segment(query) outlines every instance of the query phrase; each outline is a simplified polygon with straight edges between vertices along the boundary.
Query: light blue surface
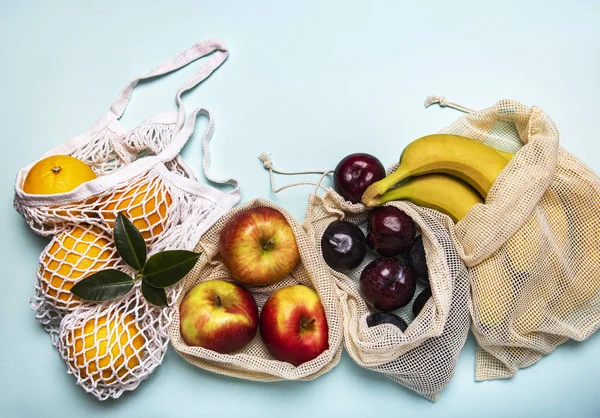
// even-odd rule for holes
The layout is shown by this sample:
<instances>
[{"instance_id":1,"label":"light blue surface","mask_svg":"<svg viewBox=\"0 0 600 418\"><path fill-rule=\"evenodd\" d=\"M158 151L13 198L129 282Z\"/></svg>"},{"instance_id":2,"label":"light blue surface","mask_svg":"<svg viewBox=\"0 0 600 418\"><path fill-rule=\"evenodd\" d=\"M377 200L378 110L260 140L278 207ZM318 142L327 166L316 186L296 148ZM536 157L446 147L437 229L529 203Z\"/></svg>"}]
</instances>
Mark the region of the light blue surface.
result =
<instances>
[{"instance_id":1,"label":"light blue surface","mask_svg":"<svg viewBox=\"0 0 600 418\"><path fill-rule=\"evenodd\" d=\"M82 131L102 115L128 80L204 38L218 37L229 43L231 58L209 81L185 97L188 109L202 105L212 110L216 119L212 168L215 175L239 177L242 185L242 202L258 196L274 200L302 219L310 188L299 188L271 195L267 175L255 157L262 151L270 151L277 167L290 170L332 168L347 153L362 151L375 154L387 165L393 163L409 140L437 131L461 115L453 110L423 109L423 98L436 93L473 108L485 107L504 97L544 108L560 129L562 145L600 173L597 102L600 92L600 26L600 3L595 1L547 2L506 1L502 2L435 1L421 2L305 2L291 6L277 1L213 2L193 1L100 2L34 1L0 3L0 133L2 149L0 222L4 231L1 243L2 289L0 297L0 417L114 416L309 417L332 416L361 417L443 417L600 416L600 335L594 335L585 343L567 343L511 380L474 383L474 340L470 337L460 357L455 377L435 405L375 373L357 367L346 354L331 372L314 381L261 384L218 376L191 366L170 349L162 366L134 392L101 404L76 385L28 305L40 251L48 241L33 234L12 207L12 187L17 170L61 142ZM160 111L174 109L174 91L198 66L192 66L158 82L147 83L138 88L123 122L129 127ZM201 156L200 135L196 135L183 154L199 172Z\"/></svg>"}]
</instances>

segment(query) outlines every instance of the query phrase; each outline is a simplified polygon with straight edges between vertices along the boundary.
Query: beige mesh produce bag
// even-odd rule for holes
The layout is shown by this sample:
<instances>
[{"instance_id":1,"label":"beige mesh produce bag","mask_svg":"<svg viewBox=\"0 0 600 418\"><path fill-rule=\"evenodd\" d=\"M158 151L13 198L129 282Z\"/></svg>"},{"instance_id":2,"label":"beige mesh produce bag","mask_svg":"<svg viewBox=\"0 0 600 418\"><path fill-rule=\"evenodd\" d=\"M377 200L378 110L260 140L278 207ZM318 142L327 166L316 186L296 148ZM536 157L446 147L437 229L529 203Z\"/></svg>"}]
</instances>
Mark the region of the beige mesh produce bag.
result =
<instances>
[{"instance_id":1,"label":"beige mesh produce bag","mask_svg":"<svg viewBox=\"0 0 600 418\"><path fill-rule=\"evenodd\" d=\"M183 289L175 305L175 312L169 330L172 346L187 361L201 368L225 375L259 381L300 380L311 380L332 369L339 361L342 349L342 321L336 289L327 267L296 219L283 209L270 202L261 199L257 199L233 209L222 218L201 238L196 247L201 256L193 270L185 277ZM222 354L200 347L188 346L181 337L178 307L188 291L198 283L209 280L232 280L218 253L218 243L220 232L229 220L239 213L254 207L269 207L281 212L290 224L295 235L300 255L300 260L296 268L280 282L264 287L247 287L253 295L260 310L270 295L279 289L296 284L306 285L316 290L319 295L325 311L329 330L328 340L329 348L316 358L297 367L289 363L276 360L269 354L258 333L252 341L237 354Z\"/></svg>"},{"instance_id":2,"label":"beige mesh produce bag","mask_svg":"<svg viewBox=\"0 0 600 418\"><path fill-rule=\"evenodd\" d=\"M472 297L470 305L473 331L478 343L476 358L476 380L512 377L519 368L530 366L568 339L584 340L597 330L600 324L600 183L598 176L576 158L560 147L558 130L549 117L539 108L525 106L512 100L502 100L492 107L463 116L441 132L467 136L505 151L517 152L515 156L497 178L487 196L485 204L477 205L456 225L448 224L456 248L468 268Z\"/></svg>"},{"instance_id":3,"label":"beige mesh produce bag","mask_svg":"<svg viewBox=\"0 0 600 418\"><path fill-rule=\"evenodd\" d=\"M415 221L423 237L432 293L432 297L426 304L419 315L413 319L412 302L395 312L410 325L404 333L393 325L385 324L369 328L365 319L371 312L359 292L360 273L367 264L376 258L370 251L362 264L348 274L329 269L339 290L339 300L342 310L345 347L352 359L362 367L378 372L433 401L437 400L440 393L452 378L459 353L465 343L469 330L468 291L467 271L457 254L442 220L448 216L426 208L422 208L407 202L398 201L389 204L403 211ZM309 199L309 205L303 225L319 254L321 254L321 239L326 228L334 221L342 219L355 223L364 231L366 227L367 208L363 205L349 203L329 188L322 197L312 193ZM415 294L415 298L425 286L419 282Z\"/></svg>"},{"instance_id":4,"label":"beige mesh produce bag","mask_svg":"<svg viewBox=\"0 0 600 418\"><path fill-rule=\"evenodd\" d=\"M208 146L214 127L210 113L204 109L196 109L187 118L180 96L203 81L225 61L228 54L226 46L216 39L198 43L143 76L134 78L123 90L107 114L86 131L51 150L45 156L67 154L86 162L98 176L67 193L45 195L24 193L22 185L33 163L19 171L16 180L14 206L36 234L53 237L41 255L31 304L39 321L44 325L78 383L88 392L100 399L120 396L124 391L135 389L161 362L168 345L168 327L173 311L170 307L162 309L148 303L141 294L140 280L123 300L97 304L82 301L69 292L73 285L94 272L109 268L116 268L133 276L134 272L118 256L113 240L112 232L118 212L123 212L140 231L146 242L149 255L168 249L192 250L203 232L240 200L237 182L232 179L221 181L213 179L208 172L210 157ZM155 116L128 130L119 123L136 85L142 80L154 78L174 71L206 55L211 56L178 90L175 97L179 111ZM235 186L230 193L202 184L178 154L193 133L198 114L208 116L208 125L203 137L204 156L203 169L205 176L211 181ZM166 290L172 306L181 290L181 284Z\"/></svg>"}]
</instances>

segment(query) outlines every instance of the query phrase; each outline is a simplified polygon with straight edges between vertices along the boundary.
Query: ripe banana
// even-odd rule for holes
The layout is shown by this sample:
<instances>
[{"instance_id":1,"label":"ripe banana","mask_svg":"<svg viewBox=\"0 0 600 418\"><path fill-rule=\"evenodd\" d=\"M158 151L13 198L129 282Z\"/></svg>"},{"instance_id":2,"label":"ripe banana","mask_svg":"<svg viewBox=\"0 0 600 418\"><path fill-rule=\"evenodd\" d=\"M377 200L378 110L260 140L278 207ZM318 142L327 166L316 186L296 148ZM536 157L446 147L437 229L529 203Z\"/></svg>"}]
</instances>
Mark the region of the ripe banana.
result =
<instances>
[{"instance_id":1,"label":"ripe banana","mask_svg":"<svg viewBox=\"0 0 600 418\"><path fill-rule=\"evenodd\" d=\"M508 161L509 161L513 158L515 154L509 152L498 150L495 151L497 152L502 156Z\"/></svg>"},{"instance_id":2,"label":"ripe banana","mask_svg":"<svg viewBox=\"0 0 600 418\"><path fill-rule=\"evenodd\" d=\"M475 188L484 199L496 178L508 163L507 159L493 148L482 143L465 137L445 134L436 134L423 137L414 141L405 148L401 156L399 165L396 171L383 179L372 184L363 194L362 201L366 206L376 206L381 196L394 185L409 177L432 173L444 173L460 178Z\"/></svg>"},{"instance_id":3,"label":"ripe banana","mask_svg":"<svg viewBox=\"0 0 600 418\"><path fill-rule=\"evenodd\" d=\"M450 216L455 223L463 219L472 206L478 203L483 203L483 199L479 195L473 188L464 182L456 178L443 174L428 174L410 178L398 186L389 190L380 196L378 203L381 204L395 200L407 200L417 205L431 208L442 212Z\"/></svg>"}]
</instances>

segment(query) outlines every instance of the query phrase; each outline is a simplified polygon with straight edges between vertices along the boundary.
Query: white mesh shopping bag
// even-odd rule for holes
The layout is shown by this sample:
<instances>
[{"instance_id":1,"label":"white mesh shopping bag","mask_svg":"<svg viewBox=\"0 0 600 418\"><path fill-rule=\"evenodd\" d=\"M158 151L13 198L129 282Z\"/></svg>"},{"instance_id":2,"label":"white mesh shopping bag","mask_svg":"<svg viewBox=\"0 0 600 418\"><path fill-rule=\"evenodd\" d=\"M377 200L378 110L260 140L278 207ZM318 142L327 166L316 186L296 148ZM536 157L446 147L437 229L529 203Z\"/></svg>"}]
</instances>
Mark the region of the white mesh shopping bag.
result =
<instances>
[{"instance_id":1,"label":"white mesh shopping bag","mask_svg":"<svg viewBox=\"0 0 600 418\"><path fill-rule=\"evenodd\" d=\"M468 268L472 296L470 305L473 331L478 343L476 358L476 380L512 377L519 368L530 366L568 339L586 340L600 325L600 178L579 160L559 146L558 130L550 118L538 107L528 107L511 100L503 100L491 107L465 115L440 132L465 136L516 154L497 178L487 196L485 204L477 205L457 224L448 223L455 247Z\"/></svg>"},{"instance_id":2,"label":"white mesh shopping bag","mask_svg":"<svg viewBox=\"0 0 600 418\"><path fill-rule=\"evenodd\" d=\"M71 286L91 273L108 268L116 268L132 275L132 270L118 258L112 236L112 231L117 214L122 211L142 233L151 254L168 249L192 250L200 237L218 219L240 200L236 179L216 180L208 172L210 157L208 146L214 127L210 113L204 109L194 110L186 119L181 96L211 75L227 59L227 47L217 39L198 43L143 76L135 78L125 87L107 114L86 131L51 150L45 156L67 154L86 162L98 176L67 193L44 195L27 194L22 189L23 182L33 163L19 171L16 181L14 206L37 234L53 237L42 253L32 303L39 321L45 326L79 384L99 398L118 397L125 390L132 390L159 365L166 351L168 339L167 328L172 316L172 308L162 309L148 303L141 294L139 280L131 292L121 300L108 303L93 303L83 302L70 293ZM158 114L132 129L126 129L119 122L137 84L142 80L154 78L179 69L208 54L208 59L176 92L177 112ZM178 154L193 132L198 114L208 117L208 125L203 137L204 158L203 169L206 178L216 183L227 183L235 187L228 193L201 183ZM180 284L167 291L171 305L182 289Z\"/></svg>"},{"instance_id":3,"label":"white mesh shopping bag","mask_svg":"<svg viewBox=\"0 0 600 418\"><path fill-rule=\"evenodd\" d=\"M415 319L411 313L412 303L394 312L410 324L404 333L393 325L385 324L369 328L366 319L371 311L359 291L359 278L364 267L377 257L369 252L361 264L347 274L329 268L329 273L338 287L339 301L342 309L344 344L349 354L356 363L365 368L382 373L389 378L415 391L434 402L453 376L458 355L465 343L469 329L468 292L467 271L455 250L443 220L448 216L427 208L422 208L407 202L398 201L387 204L402 210L414 220L423 238L432 296ZM327 189L324 195L311 194L303 225L318 253L321 254L321 239L326 229L332 222L342 219L356 224L365 232L368 208L361 204L351 204L332 189ZM424 285L419 283L415 296L419 294Z\"/></svg>"},{"instance_id":4,"label":"white mesh shopping bag","mask_svg":"<svg viewBox=\"0 0 600 418\"><path fill-rule=\"evenodd\" d=\"M169 329L172 346L187 361L201 368L225 375L259 381L300 380L311 380L330 370L339 362L342 349L342 318L335 286L324 262L297 220L285 210L270 202L260 199L255 199L233 209L223 217L201 238L195 249L201 253L200 258L193 270L186 276L182 291L175 305L175 313ZM180 328L179 306L186 293L199 283L209 280L232 280L218 253L219 235L228 221L238 214L249 209L266 206L282 213L290 225L295 236L300 256L300 261L293 271L277 283L263 287L255 286L248 286L260 310L269 296L279 289L296 284L300 284L313 288L318 294L325 311L328 327L328 338L329 348L314 359L297 366L273 358L267 350L258 332L250 343L240 351L233 354L222 354L200 347L187 345L181 335Z\"/></svg>"}]
</instances>

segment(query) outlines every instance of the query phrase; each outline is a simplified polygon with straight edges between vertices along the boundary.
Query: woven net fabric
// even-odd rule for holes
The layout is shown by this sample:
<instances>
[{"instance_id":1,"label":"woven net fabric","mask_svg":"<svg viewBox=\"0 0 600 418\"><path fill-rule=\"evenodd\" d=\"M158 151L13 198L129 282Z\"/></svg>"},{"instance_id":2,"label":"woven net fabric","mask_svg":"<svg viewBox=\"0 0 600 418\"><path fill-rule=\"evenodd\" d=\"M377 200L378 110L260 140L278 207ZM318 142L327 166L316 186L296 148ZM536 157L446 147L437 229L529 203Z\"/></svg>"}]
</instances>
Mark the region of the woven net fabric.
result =
<instances>
[{"instance_id":1,"label":"woven net fabric","mask_svg":"<svg viewBox=\"0 0 600 418\"><path fill-rule=\"evenodd\" d=\"M410 325L404 333L390 323L368 328L366 318L372 311L359 293L360 271L377 256L369 252L362 264L347 274L328 269L339 290L342 312L345 347L352 359L362 367L381 373L396 382L411 389L434 402L453 376L458 355L464 345L469 331L468 290L467 270L454 249L452 241L443 222L447 216L426 208L422 208L407 202L398 201L387 204L402 210L414 220L423 238L429 274L432 296L415 319L412 313L412 302L395 312ZM303 226L317 251L321 255L321 239L326 229L332 222L342 219L355 223L365 232L366 228L367 209L364 205L347 202L333 190L328 189L323 196L311 194ZM425 286L418 282L415 298Z\"/></svg>"},{"instance_id":2,"label":"woven net fabric","mask_svg":"<svg viewBox=\"0 0 600 418\"><path fill-rule=\"evenodd\" d=\"M139 281L123 301L101 304L84 302L69 292L72 286L85 277L102 269L115 268L132 276L136 273L120 259L114 244L112 232L117 214L122 211L141 232L147 244L149 255L168 249L193 249L202 233L234 202L226 195L220 201L218 193L205 193L206 189L191 176L191 172L179 157L162 164L156 164L134 175L121 176L120 168L127 167L125 159L117 158L106 146L106 136L101 135L98 140L83 143L86 161L92 165L99 177L115 175L120 177L118 181L89 197L63 204L59 202L43 205L25 200L16 200L16 205L36 233L53 236L41 255L31 302L37 318L48 332L78 384L101 400L118 397L125 391L135 389L162 361L168 346L168 328L173 312L172 308L161 309L147 303L142 295ZM137 135L137 147L130 149L130 166L155 152L159 154L172 138L164 136L173 132L174 120L168 130L162 124L153 129L142 127L143 132L154 132L145 147ZM171 307L183 288L180 284L167 291ZM83 159L83 150L75 149L71 155ZM98 145L96 154L91 153L90 142ZM100 335L106 335L107 341L102 341ZM103 162L102 157L112 161Z\"/></svg>"},{"instance_id":3,"label":"woven net fabric","mask_svg":"<svg viewBox=\"0 0 600 418\"><path fill-rule=\"evenodd\" d=\"M336 289L326 266L297 220L282 208L270 202L260 199L255 199L232 210L220 219L198 242L195 250L202 254L195 267L185 278L182 291L174 306L175 310L169 330L172 346L185 360L198 367L225 375L257 381L304 380L314 379L333 368L339 361L342 349L342 320ZM187 345L181 336L180 329L179 306L183 298L196 284L209 280L232 280L218 253L218 243L220 232L230 219L239 213L257 207L270 207L282 213L290 225L295 235L301 260L294 270L280 281L265 287L251 286L247 287L254 296L260 311L270 295L279 289L296 284L301 284L312 288L318 293L326 314L329 332L328 338L329 348L316 358L297 367L289 363L274 359L267 350L258 333L252 341L239 352L232 354L222 354L200 347Z\"/></svg>"},{"instance_id":4,"label":"woven net fabric","mask_svg":"<svg viewBox=\"0 0 600 418\"><path fill-rule=\"evenodd\" d=\"M597 209L600 205L600 178L579 160L559 146L558 130L548 116L537 107L528 107L514 101L504 100L491 107L462 117L441 132L471 137L505 151L517 153L495 181L484 204L475 206L457 225L448 224L456 249L468 267L472 298L470 302L472 329L478 344L476 355L476 380L483 380L512 377L520 368L530 366L568 339L585 340L600 327L600 220Z\"/></svg>"},{"instance_id":5,"label":"woven net fabric","mask_svg":"<svg viewBox=\"0 0 600 418\"><path fill-rule=\"evenodd\" d=\"M57 347L68 368L68 373L73 374L81 387L101 400L119 397L124 391L133 390L160 365L168 347L168 335L167 328L171 318L171 312L152 305L145 301L137 284L134 291L117 303L81 304L64 317L60 325ZM180 289L171 289L167 294L169 304L173 305Z\"/></svg>"},{"instance_id":6,"label":"woven net fabric","mask_svg":"<svg viewBox=\"0 0 600 418\"><path fill-rule=\"evenodd\" d=\"M240 197L235 179L216 180L208 172L210 161L209 144L214 128L212 117L206 109L195 109L186 120L181 95L203 81L225 61L228 55L226 46L217 39L197 43L143 76L134 78L121 92L107 114L86 131L49 151L45 156L67 154L87 163L98 176L70 192L46 195L26 194L22 189L23 182L34 163L20 170L16 180L14 205L35 233L52 238L41 254L31 305L36 312L36 317L50 334L52 340L79 385L99 399L117 398L125 391L135 389L161 363L168 346L168 327L173 315L172 306L182 290L181 283L166 290L169 308L160 308L148 303L141 293L141 283L138 279L130 292L119 300L102 303L91 303L80 300L70 292L73 285L93 273L108 268L118 269L133 277L136 273L121 260L113 242L113 228L118 214L123 213L140 231L147 245L148 255L168 249L192 250L200 237L218 218L236 204ZM206 55L212 55L181 87L176 94L177 112L156 115L132 129L125 129L119 121L139 80L154 78L176 70ZM207 179L217 183L227 183L236 187L233 191L226 193L200 183L178 154L194 132L196 119L201 114L209 119L203 138L204 159L203 170Z\"/></svg>"}]
</instances>

